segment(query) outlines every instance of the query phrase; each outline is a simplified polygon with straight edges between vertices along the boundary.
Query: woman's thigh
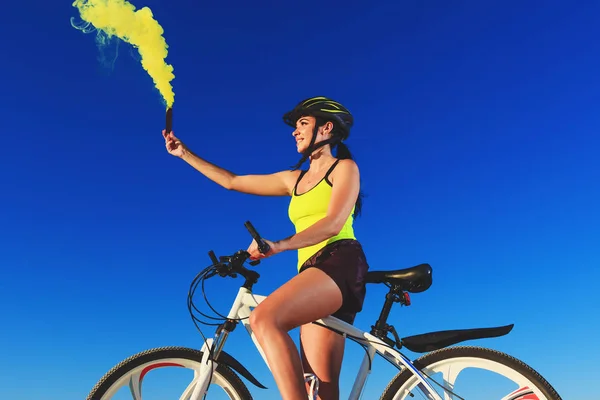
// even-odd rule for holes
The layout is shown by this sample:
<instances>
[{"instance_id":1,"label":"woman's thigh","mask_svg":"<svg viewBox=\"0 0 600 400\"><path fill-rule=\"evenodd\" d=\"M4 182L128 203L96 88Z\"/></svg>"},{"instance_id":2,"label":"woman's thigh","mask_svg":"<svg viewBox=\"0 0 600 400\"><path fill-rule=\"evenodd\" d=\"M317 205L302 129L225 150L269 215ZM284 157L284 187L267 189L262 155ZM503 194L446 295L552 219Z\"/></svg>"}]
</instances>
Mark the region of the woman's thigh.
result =
<instances>
[{"instance_id":1,"label":"woman's thigh","mask_svg":"<svg viewBox=\"0 0 600 400\"><path fill-rule=\"evenodd\" d=\"M342 304L342 294L336 283L324 272L314 267L295 276L272 293L260 304L254 310L251 317L251 324L275 324L278 328L288 331L300 326L330 315L339 309Z\"/></svg>"}]
</instances>

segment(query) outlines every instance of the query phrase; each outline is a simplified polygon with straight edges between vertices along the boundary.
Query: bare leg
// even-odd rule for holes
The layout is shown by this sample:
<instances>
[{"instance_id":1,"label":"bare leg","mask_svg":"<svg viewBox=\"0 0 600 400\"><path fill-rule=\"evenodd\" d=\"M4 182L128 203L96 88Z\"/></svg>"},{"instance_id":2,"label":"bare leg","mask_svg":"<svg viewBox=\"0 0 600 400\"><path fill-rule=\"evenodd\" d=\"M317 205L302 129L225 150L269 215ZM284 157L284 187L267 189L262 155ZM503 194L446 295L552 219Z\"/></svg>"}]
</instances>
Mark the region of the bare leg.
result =
<instances>
[{"instance_id":1,"label":"bare leg","mask_svg":"<svg viewBox=\"0 0 600 400\"><path fill-rule=\"evenodd\" d=\"M319 380L318 400L339 400L339 379L343 358L345 341L343 336L326 328L312 324L302 325L300 334L302 359L304 367L304 372L309 372L315 374Z\"/></svg>"},{"instance_id":2,"label":"bare leg","mask_svg":"<svg viewBox=\"0 0 600 400\"><path fill-rule=\"evenodd\" d=\"M332 279L322 271L315 268L310 268L296 276L272 293L257 307L253 311L250 317L250 325L259 343L265 354L283 400L307 400L307 392L304 381L302 364L298 350L288 332L295 328L331 314L338 310L342 303L342 296L338 287Z\"/></svg>"}]
</instances>

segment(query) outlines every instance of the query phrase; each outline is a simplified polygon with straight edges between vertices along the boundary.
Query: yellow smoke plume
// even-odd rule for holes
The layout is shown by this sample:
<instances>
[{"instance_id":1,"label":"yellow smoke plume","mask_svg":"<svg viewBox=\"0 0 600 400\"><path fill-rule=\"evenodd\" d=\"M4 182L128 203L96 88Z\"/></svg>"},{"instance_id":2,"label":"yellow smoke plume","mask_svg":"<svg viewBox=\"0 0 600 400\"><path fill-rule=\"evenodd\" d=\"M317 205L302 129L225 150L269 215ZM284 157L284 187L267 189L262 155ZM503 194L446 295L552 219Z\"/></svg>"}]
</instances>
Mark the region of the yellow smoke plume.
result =
<instances>
[{"instance_id":1,"label":"yellow smoke plume","mask_svg":"<svg viewBox=\"0 0 600 400\"><path fill-rule=\"evenodd\" d=\"M72 26L86 33L96 30L98 31L97 41L100 46L105 42L105 35L108 39L115 36L137 48L141 56L142 67L146 70L153 80L156 87L161 94L168 108L172 107L174 100L174 93L170 82L174 79L173 67L165 62L168 52L168 46L163 36L164 30L154 18L151 10L147 6L136 11L135 6L124 0L76 0L72 5L78 9L81 17L85 22L82 26L76 26L71 19Z\"/></svg>"}]
</instances>

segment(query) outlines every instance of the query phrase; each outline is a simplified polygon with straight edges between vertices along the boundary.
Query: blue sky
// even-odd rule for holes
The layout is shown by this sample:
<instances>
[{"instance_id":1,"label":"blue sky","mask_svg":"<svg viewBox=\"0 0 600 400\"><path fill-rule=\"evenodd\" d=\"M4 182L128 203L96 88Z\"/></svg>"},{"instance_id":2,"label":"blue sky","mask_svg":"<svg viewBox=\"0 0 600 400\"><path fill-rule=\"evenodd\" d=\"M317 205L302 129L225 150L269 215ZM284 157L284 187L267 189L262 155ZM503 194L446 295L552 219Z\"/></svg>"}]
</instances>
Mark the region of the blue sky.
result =
<instances>
[{"instance_id":1,"label":"blue sky","mask_svg":"<svg viewBox=\"0 0 600 400\"><path fill-rule=\"evenodd\" d=\"M436 330L516 323L509 336L478 342L523 359L547 378L565 399L589 398L585 387L596 380L591 371L600 355L598 306L600 199L599 130L600 4L542 1L382 2L303 2L300 6L253 2L202 3L186 0L133 2L138 7L149 6L163 27L175 76L174 132L198 154L237 173L267 173L290 167L298 158L290 131L280 116L300 99L316 95L330 96L349 106L357 121L348 143L359 164L365 198L363 215L354 225L373 270L402 268L428 261L434 269L434 285L425 293L413 295L412 307L393 310L390 319L402 336ZM118 361L147 348L171 345L198 347L202 344L186 309L187 290L193 276L208 264L207 250L228 254L250 244L243 222L250 219L264 237L275 240L288 236L293 228L287 217L288 198L256 198L223 190L165 151L162 135L165 107L131 47L121 42L113 69L101 64L94 38L72 28L69 19L78 15L70 2L33 1L5 3L0 18L4 57L0 67L3 82L0 111L4 134L0 212L0 291L2 356L0 398L12 399L76 400L84 398L96 381ZM295 274L295 254L285 253L263 263L257 292L267 294ZM276 386L256 352L248 350L249 339L236 329L226 348L270 388ZM370 287L364 309L355 324L368 331L380 310L385 288ZM224 313L240 281L208 281L211 302ZM347 394L363 350L350 342L342 373L343 395ZM365 398L376 398L394 372L380 361L381 372L371 376ZM249 386L257 398L278 399L275 391L264 392ZM115 44L105 54L115 55Z\"/></svg>"}]
</instances>

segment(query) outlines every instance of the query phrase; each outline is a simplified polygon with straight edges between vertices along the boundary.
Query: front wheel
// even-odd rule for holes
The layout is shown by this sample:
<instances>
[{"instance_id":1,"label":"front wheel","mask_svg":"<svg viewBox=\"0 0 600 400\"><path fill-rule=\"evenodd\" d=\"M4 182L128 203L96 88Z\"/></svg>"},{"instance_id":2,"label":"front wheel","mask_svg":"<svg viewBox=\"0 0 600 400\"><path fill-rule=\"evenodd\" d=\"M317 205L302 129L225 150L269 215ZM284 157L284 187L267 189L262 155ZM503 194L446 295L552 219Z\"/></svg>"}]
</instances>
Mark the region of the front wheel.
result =
<instances>
[{"instance_id":1,"label":"front wheel","mask_svg":"<svg viewBox=\"0 0 600 400\"><path fill-rule=\"evenodd\" d=\"M142 400L142 382L146 383L146 376L150 371L170 367L178 371L184 369L191 370L187 378L180 378L171 373L165 374L161 381L148 387L157 394L153 397L144 391L144 399L161 398L178 398L182 400L188 400L192 394L202 358L202 351L183 347L162 347L141 352L126 359L114 367L102 377L89 394L85 400L109 400L123 399ZM237 374L225 365L220 363L213 374L207 398L211 399L252 400L252 396ZM216 392L211 385L221 386L222 392ZM167 395L168 390L173 390L179 397L173 397L171 392Z\"/></svg>"},{"instance_id":2,"label":"front wheel","mask_svg":"<svg viewBox=\"0 0 600 400\"><path fill-rule=\"evenodd\" d=\"M535 370L521 361L504 353L486 348L466 346L441 349L422 356L413 362L414 366L422 373L436 390L439 396L444 400L457 399L539 400L561 400L561 398L551 385ZM411 371L404 369L393 378L382 395L381 400L420 399L429 399L422 385ZM491 374L495 374L492 380L488 380Z\"/></svg>"}]
</instances>

